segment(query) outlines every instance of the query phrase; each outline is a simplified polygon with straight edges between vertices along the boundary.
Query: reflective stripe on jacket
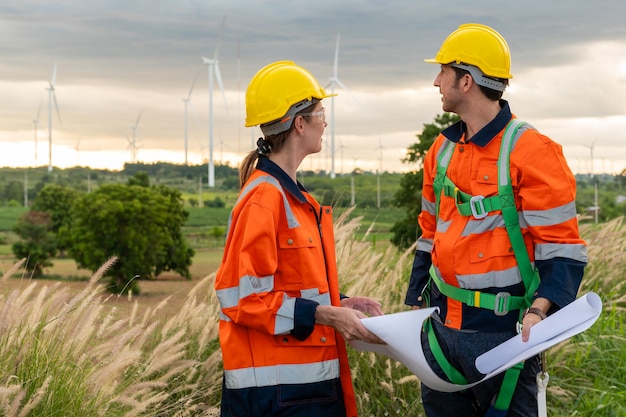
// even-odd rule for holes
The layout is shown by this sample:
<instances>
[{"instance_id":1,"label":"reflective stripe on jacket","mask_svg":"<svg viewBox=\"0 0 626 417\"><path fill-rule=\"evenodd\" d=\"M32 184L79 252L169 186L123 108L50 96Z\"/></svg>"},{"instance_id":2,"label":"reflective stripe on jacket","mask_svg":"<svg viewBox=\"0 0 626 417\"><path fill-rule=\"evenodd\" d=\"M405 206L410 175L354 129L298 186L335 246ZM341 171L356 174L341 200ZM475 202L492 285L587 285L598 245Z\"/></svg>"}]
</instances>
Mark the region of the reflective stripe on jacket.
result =
<instances>
[{"instance_id":1,"label":"reflective stripe on jacket","mask_svg":"<svg viewBox=\"0 0 626 417\"><path fill-rule=\"evenodd\" d=\"M436 175L437 159L444 143L449 140L457 142L447 170L447 175L461 191L476 196L490 197L497 194L498 157L504 128L512 116L507 103L503 101L504 106L499 115L468 143L464 142L464 131L462 122L442 132L433 144L425 158L422 209L419 220L423 235L418 239L417 250L430 253L438 274L447 283L458 287L494 293L505 291L513 295L523 296L524 288L501 212L497 211L482 219L460 215L453 198L441 195L438 219L436 215L436 201L432 185ZM510 158L511 179L523 235L531 262L553 261L563 259L571 260L578 267L587 263L586 243L579 237L575 205L575 180L567 165L560 145L534 130L526 129L514 145ZM465 306L458 301L446 298L433 289L432 303L440 307L442 318L446 326L457 329L490 330L496 331L513 328L519 311L512 312L500 319L491 311ZM576 294L582 275L582 266L571 281L554 274L541 274L542 282L539 289L551 293L547 297L557 304L562 300L552 292L561 291L569 297ZM424 273L413 270L415 275Z\"/></svg>"},{"instance_id":2,"label":"reflective stripe on jacket","mask_svg":"<svg viewBox=\"0 0 626 417\"><path fill-rule=\"evenodd\" d=\"M300 185L295 183L276 165L267 158L261 157L257 168L244 186L231 214L223 260L217 274L215 287L221 307L219 334L223 357L225 389L242 389L290 384L292 393L294 386L302 385L302 398L307 398L307 384L330 382L340 377L347 416L357 416L356 406L344 340L332 327L314 324L315 305L340 305L331 207L322 207Z\"/></svg>"}]
</instances>

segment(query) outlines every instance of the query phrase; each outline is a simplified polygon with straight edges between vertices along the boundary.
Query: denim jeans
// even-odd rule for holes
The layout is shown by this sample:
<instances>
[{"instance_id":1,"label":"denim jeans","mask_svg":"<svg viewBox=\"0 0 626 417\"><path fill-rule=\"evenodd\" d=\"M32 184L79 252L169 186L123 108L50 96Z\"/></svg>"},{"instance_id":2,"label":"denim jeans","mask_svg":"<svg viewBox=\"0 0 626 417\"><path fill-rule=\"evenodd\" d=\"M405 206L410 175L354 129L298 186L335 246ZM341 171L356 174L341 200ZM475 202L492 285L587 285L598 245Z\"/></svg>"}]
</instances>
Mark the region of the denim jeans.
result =
<instances>
[{"instance_id":1,"label":"denim jeans","mask_svg":"<svg viewBox=\"0 0 626 417\"><path fill-rule=\"evenodd\" d=\"M485 376L476 369L474 363L476 358L480 355L514 336L515 331L497 332L457 331L446 327L437 320L432 319L433 327L445 356L453 366L463 374L470 383L480 380ZM498 394L504 375L502 373L469 389L453 393L446 393L433 390L422 384L422 401L427 417L482 417ZM536 375L541 369L540 357L538 355L525 361L506 417L534 417L538 416ZM426 359L436 374L444 380L448 380L436 361L428 345L427 336L422 331L422 345Z\"/></svg>"}]
</instances>

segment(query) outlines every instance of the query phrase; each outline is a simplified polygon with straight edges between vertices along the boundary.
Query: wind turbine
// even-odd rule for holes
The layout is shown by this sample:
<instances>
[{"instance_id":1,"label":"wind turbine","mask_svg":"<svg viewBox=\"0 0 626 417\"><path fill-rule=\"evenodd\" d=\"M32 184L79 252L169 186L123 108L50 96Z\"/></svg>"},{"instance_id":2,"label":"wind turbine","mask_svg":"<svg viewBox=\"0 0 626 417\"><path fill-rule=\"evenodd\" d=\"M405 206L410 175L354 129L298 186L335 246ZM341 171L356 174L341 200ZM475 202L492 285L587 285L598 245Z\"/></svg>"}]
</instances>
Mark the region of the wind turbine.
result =
<instances>
[{"instance_id":1,"label":"wind turbine","mask_svg":"<svg viewBox=\"0 0 626 417\"><path fill-rule=\"evenodd\" d=\"M354 167L350 176L351 182L351 206L355 206L356 205L355 194L355 187L354 176L357 170L357 159L353 154L354 166Z\"/></svg>"},{"instance_id":2,"label":"wind turbine","mask_svg":"<svg viewBox=\"0 0 626 417\"><path fill-rule=\"evenodd\" d=\"M340 35L338 32L337 36L333 70L333 75L329 79L330 83L329 85L331 94L334 94L335 89L335 85L337 85L343 89L343 90L348 91L347 87L344 85L338 77L338 59L339 49ZM331 98L331 164L331 169L330 176L332 180L336 177L335 172L335 124L334 99L333 95Z\"/></svg>"},{"instance_id":3,"label":"wind turbine","mask_svg":"<svg viewBox=\"0 0 626 417\"><path fill-rule=\"evenodd\" d=\"M594 153L593 153L596 140L595 137L590 145L585 145L590 148L590 177L594 184L594 223L598 223L599 206L598 203L598 180L594 176Z\"/></svg>"},{"instance_id":4,"label":"wind turbine","mask_svg":"<svg viewBox=\"0 0 626 417\"><path fill-rule=\"evenodd\" d=\"M76 167L79 167L79 158L80 146L80 142L81 138L79 137L77 140L75 148L76 152Z\"/></svg>"},{"instance_id":5,"label":"wind turbine","mask_svg":"<svg viewBox=\"0 0 626 417\"><path fill-rule=\"evenodd\" d=\"M35 167L37 167L38 159L38 139L39 121L41 110L41 103L40 101L39 105L36 119L33 120L34 134L35 147L34 152L34 157Z\"/></svg>"},{"instance_id":6,"label":"wind turbine","mask_svg":"<svg viewBox=\"0 0 626 417\"><path fill-rule=\"evenodd\" d=\"M143 109L139 114L139 115L134 126L131 127L132 131L132 139L131 139L127 137L129 143L129 147L131 154L131 163L136 163L138 145L137 147L137 137L138 125L143 112Z\"/></svg>"},{"instance_id":7,"label":"wind turbine","mask_svg":"<svg viewBox=\"0 0 626 417\"><path fill-rule=\"evenodd\" d=\"M192 107L191 105L190 98L195 84L199 74L199 71L198 71L192 83L188 93L187 97L182 99L185 104L184 123L184 164L188 166L188 107ZM194 112L195 115L195 109Z\"/></svg>"},{"instance_id":8,"label":"wind turbine","mask_svg":"<svg viewBox=\"0 0 626 417\"><path fill-rule=\"evenodd\" d=\"M49 158L48 171L51 172L52 170L52 103L54 100L54 105L56 110L59 121L60 124L61 122L60 114L56 98L55 89L57 69L57 64L55 63L53 67L53 71L51 80L47 89L48 91L48 114L49 146Z\"/></svg>"},{"instance_id":9,"label":"wind turbine","mask_svg":"<svg viewBox=\"0 0 626 417\"><path fill-rule=\"evenodd\" d=\"M224 17L220 31L217 44L212 58L201 57L204 64L208 65L209 102L209 151L208 174L208 187L215 187L213 152L213 81L214 75L221 90L225 105L226 105L226 99L221 74L219 68L219 51L221 39L226 17Z\"/></svg>"},{"instance_id":10,"label":"wind turbine","mask_svg":"<svg viewBox=\"0 0 626 417\"><path fill-rule=\"evenodd\" d=\"M343 143L341 139L339 139L340 144L339 148L341 157L341 172L345 174L344 169L344 165L343 150L348 147L343 145Z\"/></svg>"},{"instance_id":11,"label":"wind turbine","mask_svg":"<svg viewBox=\"0 0 626 417\"><path fill-rule=\"evenodd\" d=\"M381 207L380 183L380 178L382 173L383 157L383 151L384 147L383 147L381 138L379 136L379 147L376 149L380 151L379 156L379 167L377 175L377 208L380 209Z\"/></svg>"}]
</instances>

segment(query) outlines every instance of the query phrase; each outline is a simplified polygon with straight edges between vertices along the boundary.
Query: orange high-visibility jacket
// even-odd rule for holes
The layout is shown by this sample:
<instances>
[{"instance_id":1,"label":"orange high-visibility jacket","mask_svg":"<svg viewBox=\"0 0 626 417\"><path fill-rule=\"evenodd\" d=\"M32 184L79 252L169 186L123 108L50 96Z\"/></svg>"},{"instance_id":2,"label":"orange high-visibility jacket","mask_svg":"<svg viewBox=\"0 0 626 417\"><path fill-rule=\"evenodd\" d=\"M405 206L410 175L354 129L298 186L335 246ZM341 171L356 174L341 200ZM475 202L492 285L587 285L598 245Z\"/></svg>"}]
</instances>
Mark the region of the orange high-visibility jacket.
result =
<instances>
[{"instance_id":1,"label":"orange high-visibility jacket","mask_svg":"<svg viewBox=\"0 0 626 417\"><path fill-rule=\"evenodd\" d=\"M471 195L488 197L498 194L498 165L500 147L505 125L513 117L505 100L500 115L467 143L464 139L464 130L462 122L447 129L436 139L425 158L422 209L419 218L422 234L418 241L417 251L407 304L412 300L428 278L427 269L431 260L438 275L447 283L462 288L493 293L504 291L517 296L524 296L523 284L501 211L493 212L481 219L459 214L453 197L441 195L438 219L436 211L436 200L432 184L436 175L438 155L444 143L450 139L457 143L447 169L447 175L460 190ZM515 143L510 156L510 174L523 236L531 262L538 264L541 280L537 295L550 299L557 309L575 299L587 258L585 242L579 236L575 204L576 181L567 165L560 145L533 129L526 129ZM513 328L520 312L514 310L505 317L497 317L493 311L472 307L442 295L433 287L431 302L440 308L442 319L446 326L457 329L489 330L494 331Z\"/></svg>"},{"instance_id":2,"label":"orange high-visibility jacket","mask_svg":"<svg viewBox=\"0 0 626 417\"><path fill-rule=\"evenodd\" d=\"M224 386L226 390L252 390L261 387L290 385L290 393L300 384L302 398L307 399L316 394L309 392L312 384L322 385L326 382L340 383L348 416L357 416L356 406L344 340L332 327L314 324L315 305L340 305L331 207L320 207L316 200L298 184L294 183L279 167L265 157L261 157L258 166L242 189L238 201L232 210L223 260L217 274L215 286L221 307L219 334L224 366ZM285 399L278 398L277 402L297 401L297 398Z\"/></svg>"}]
</instances>

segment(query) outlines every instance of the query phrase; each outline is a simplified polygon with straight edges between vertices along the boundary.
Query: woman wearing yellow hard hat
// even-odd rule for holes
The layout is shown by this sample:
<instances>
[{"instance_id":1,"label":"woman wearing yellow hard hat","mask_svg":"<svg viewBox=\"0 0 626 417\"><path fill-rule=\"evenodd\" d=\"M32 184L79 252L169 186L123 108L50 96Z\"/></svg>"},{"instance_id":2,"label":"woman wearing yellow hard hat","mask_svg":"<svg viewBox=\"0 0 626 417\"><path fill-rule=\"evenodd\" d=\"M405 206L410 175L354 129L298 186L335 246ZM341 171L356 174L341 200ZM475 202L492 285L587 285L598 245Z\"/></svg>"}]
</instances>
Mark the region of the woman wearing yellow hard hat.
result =
<instances>
[{"instance_id":1,"label":"woman wearing yellow hard hat","mask_svg":"<svg viewBox=\"0 0 626 417\"><path fill-rule=\"evenodd\" d=\"M257 141L257 149L249 153L240 166L241 192L231 214L223 259L216 277L215 287L221 307L219 334L224 368L221 416L358 416L344 339L381 342L360 323L365 314L382 315L379 303L366 297L345 297L339 293L331 208L321 206L296 179L297 169L306 156L320 151L326 122L321 100L329 96L307 70L288 60L265 65L252 79L246 92L246 126L260 125L264 136Z\"/></svg>"}]
</instances>

